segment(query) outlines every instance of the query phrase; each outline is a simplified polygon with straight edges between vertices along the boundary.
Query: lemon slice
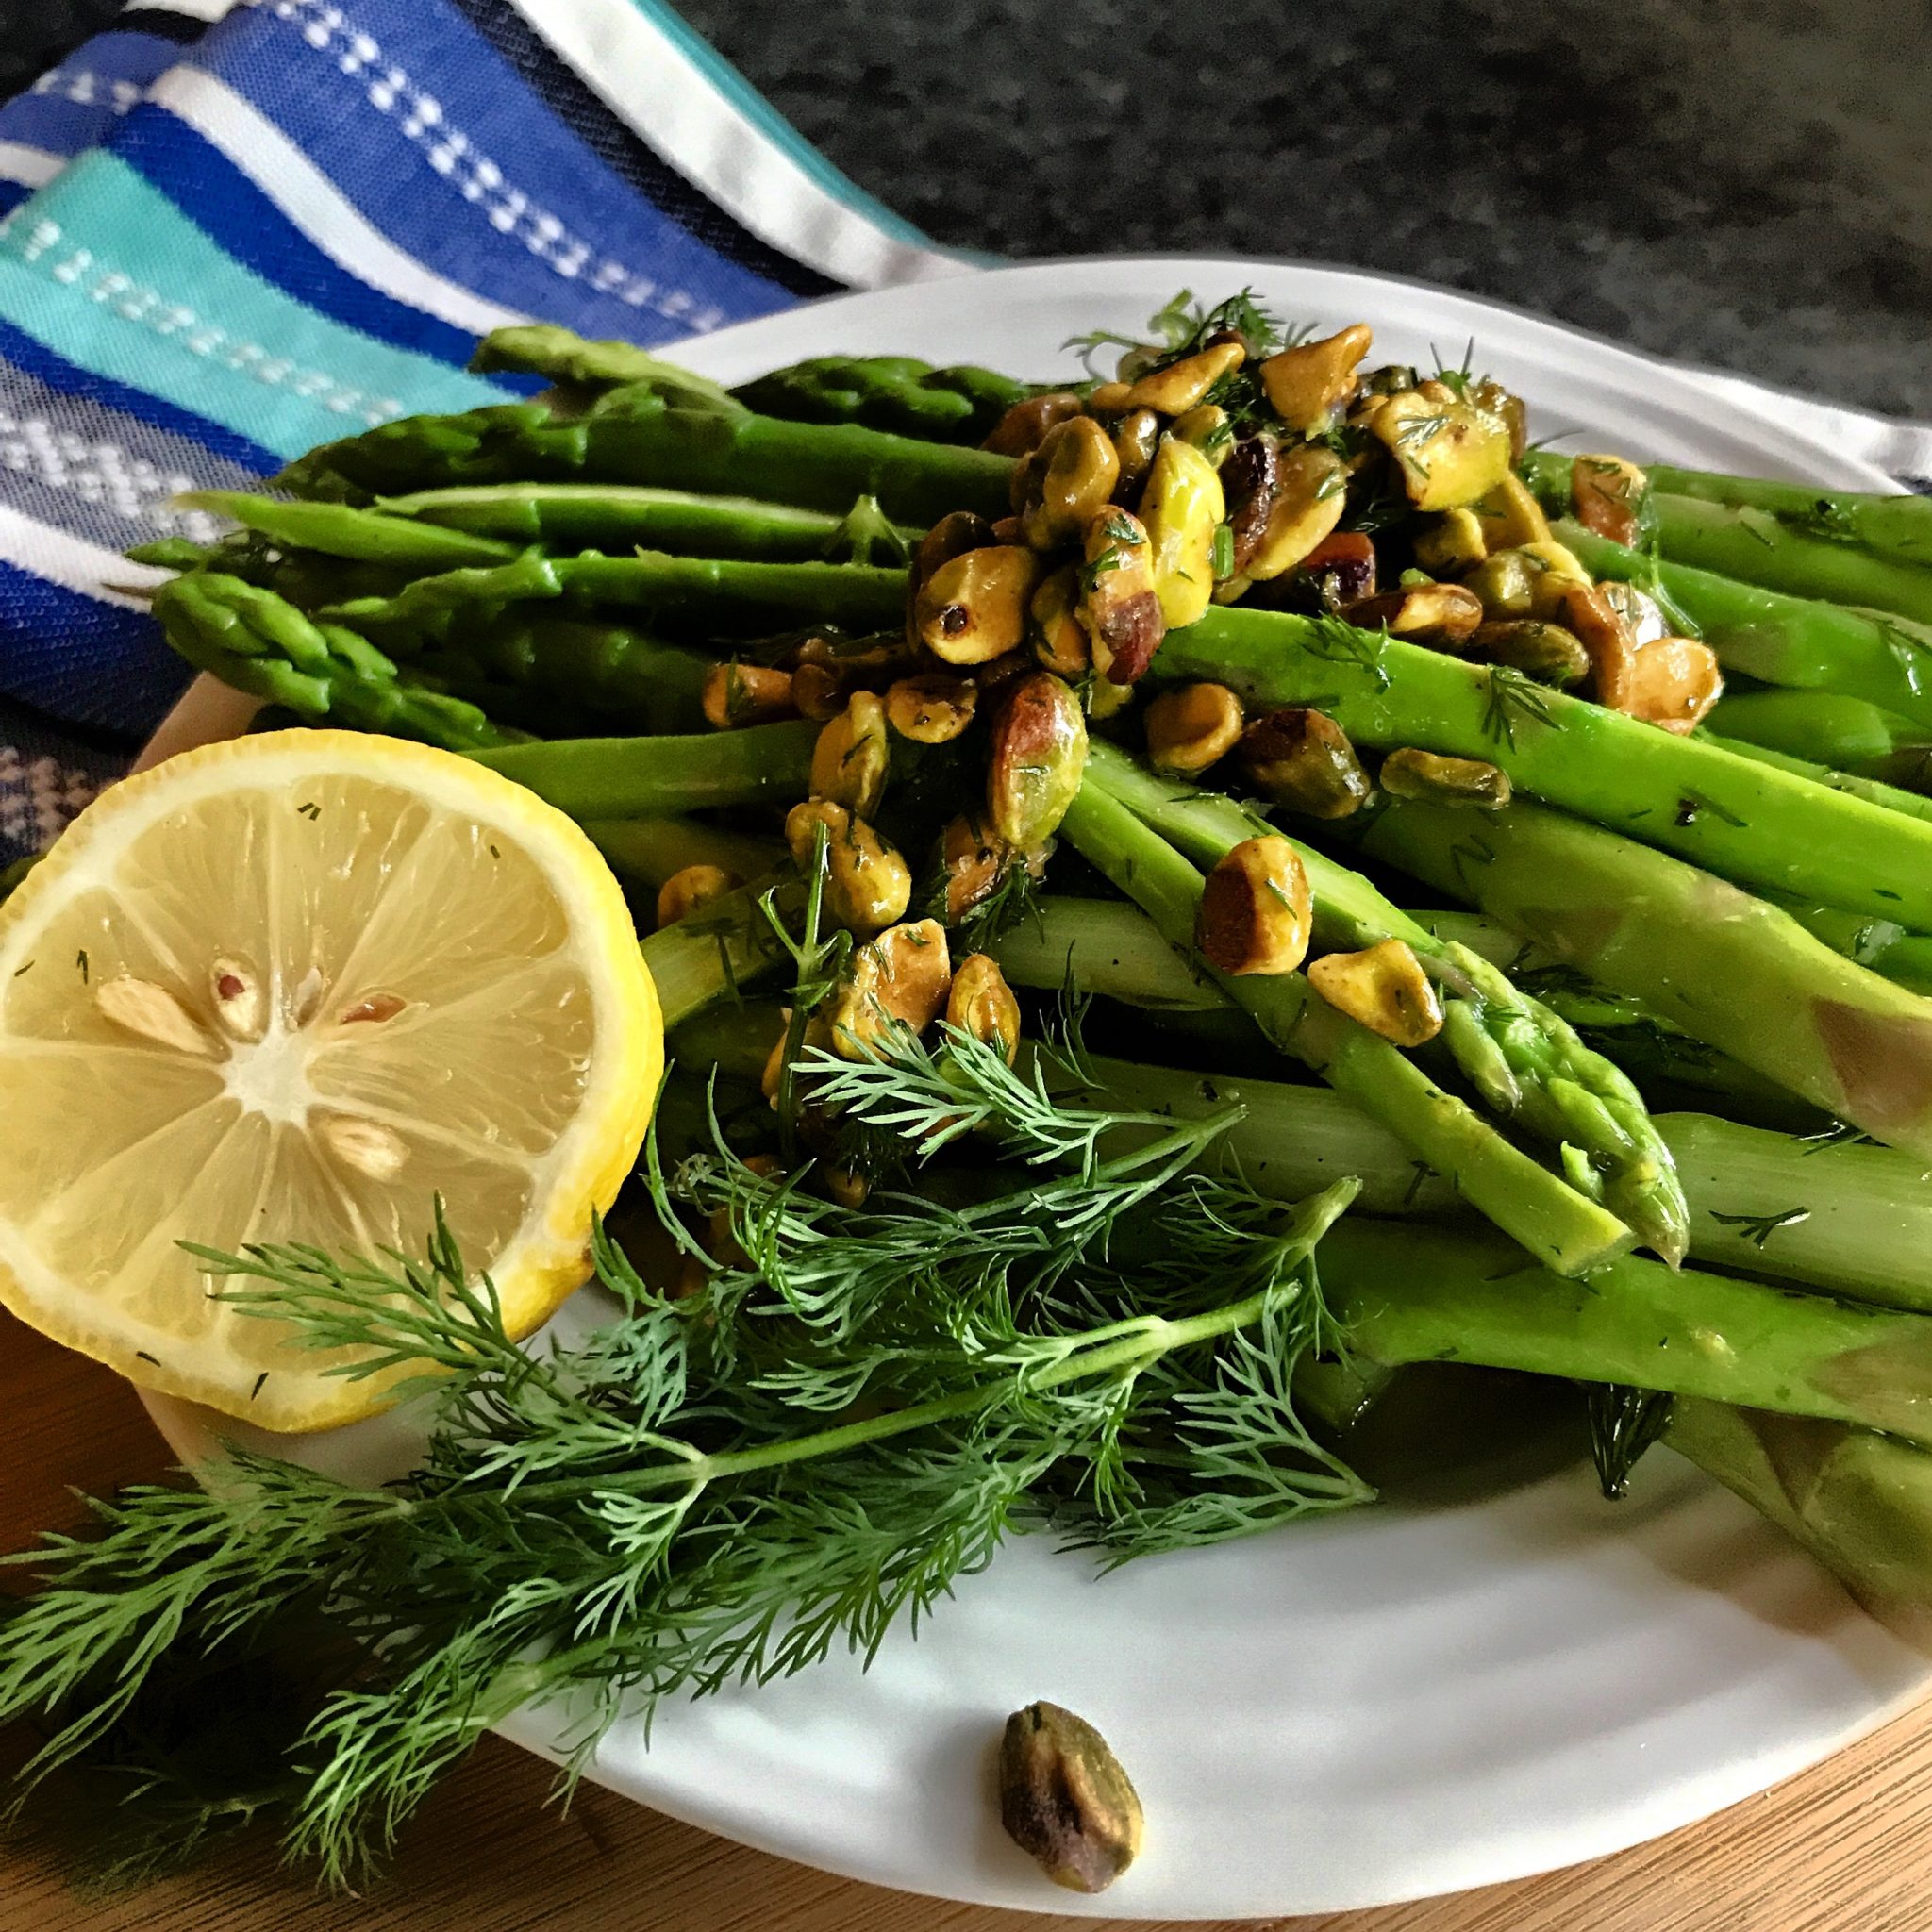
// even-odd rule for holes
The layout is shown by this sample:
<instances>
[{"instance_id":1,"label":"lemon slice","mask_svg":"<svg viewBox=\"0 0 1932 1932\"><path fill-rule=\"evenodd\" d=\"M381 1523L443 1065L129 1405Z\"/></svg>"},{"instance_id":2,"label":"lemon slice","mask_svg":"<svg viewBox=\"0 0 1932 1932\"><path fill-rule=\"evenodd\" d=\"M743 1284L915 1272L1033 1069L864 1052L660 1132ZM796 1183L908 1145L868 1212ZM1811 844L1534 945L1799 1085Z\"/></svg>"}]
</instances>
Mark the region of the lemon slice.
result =
<instances>
[{"instance_id":1,"label":"lemon slice","mask_svg":"<svg viewBox=\"0 0 1932 1932\"><path fill-rule=\"evenodd\" d=\"M0 1297L34 1326L150 1386L284 1431L331 1426L383 1406L381 1384L323 1374L332 1357L292 1345L284 1325L209 1299L210 1279L176 1244L184 1238L230 1252L248 1241L303 1241L341 1255L393 1245L420 1255L438 1196L472 1272L491 1274L512 1333L535 1328L588 1274L591 1212L608 1206L636 1160L662 1066L659 1010L622 894L597 852L568 818L497 774L451 754L359 733L291 730L204 746L114 786L88 808L0 912Z\"/></svg>"}]
</instances>

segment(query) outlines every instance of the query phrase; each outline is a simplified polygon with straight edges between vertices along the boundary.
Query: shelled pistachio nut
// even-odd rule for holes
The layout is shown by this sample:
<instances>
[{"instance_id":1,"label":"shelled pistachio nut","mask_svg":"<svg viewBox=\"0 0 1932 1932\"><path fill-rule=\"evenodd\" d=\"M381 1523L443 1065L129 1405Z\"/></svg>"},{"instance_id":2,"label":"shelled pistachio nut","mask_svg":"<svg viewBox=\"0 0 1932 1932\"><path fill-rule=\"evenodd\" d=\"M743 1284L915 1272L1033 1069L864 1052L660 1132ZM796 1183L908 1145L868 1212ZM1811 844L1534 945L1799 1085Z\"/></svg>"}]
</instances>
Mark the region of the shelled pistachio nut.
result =
<instances>
[{"instance_id":1,"label":"shelled pistachio nut","mask_svg":"<svg viewBox=\"0 0 1932 1932\"><path fill-rule=\"evenodd\" d=\"M1197 917L1195 945L1209 964L1228 975L1278 975L1293 972L1306 958L1311 935L1312 895L1301 858L1289 840L1272 835L1242 841L1228 851L1207 876Z\"/></svg>"},{"instance_id":2,"label":"shelled pistachio nut","mask_svg":"<svg viewBox=\"0 0 1932 1932\"><path fill-rule=\"evenodd\" d=\"M1216 383L1242 363L1246 352L1239 341L1223 341L1138 377L1131 386L1125 404L1129 408L1147 408L1173 418L1200 405Z\"/></svg>"},{"instance_id":3,"label":"shelled pistachio nut","mask_svg":"<svg viewBox=\"0 0 1932 1932\"><path fill-rule=\"evenodd\" d=\"M736 872L706 862L684 867L665 880L659 890L656 904L656 921L659 929L679 923L745 883Z\"/></svg>"},{"instance_id":4,"label":"shelled pistachio nut","mask_svg":"<svg viewBox=\"0 0 1932 1932\"><path fill-rule=\"evenodd\" d=\"M1573 458L1571 469L1571 497L1577 520L1595 534L1625 546L1633 546L1639 541L1642 510L1649 485L1645 471L1620 457L1581 453Z\"/></svg>"},{"instance_id":5,"label":"shelled pistachio nut","mask_svg":"<svg viewBox=\"0 0 1932 1932\"><path fill-rule=\"evenodd\" d=\"M997 963L989 955L975 953L962 960L954 974L945 1010L946 1023L983 1043L997 1048L1010 1067L1017 1061L1021 1032L1020 1007Z\"/></svg>"},{"instance_id":6,"label":"shelled pistachio nut","mask_svg":"<svg viewBox=\"0 0 1932 1932\"><path fill-rule=\"evenodd\" d=\"M823 825L827 835L826 901L834 921L863 939L903 918L910 900L910 872L897 850L869 824L841 805L819 798L796 804L787 816L785 833L794 861L803 867L810 862L818 828Z\"/></svg>"},{"instance_id":7,"label":"shelled pistachio nut","mask_svg":"<svg viewBox=\"0 0 1932 1932\"><path fill-rule=\"evenodd\" d=\"M989 545L961 553L942 563L921 588L914 602L914 626L917 637L943 661L958 666L987 662L1016 647L1024 636L1027 604L1043 567L1035 552L1018 545Z\"/></svg>"},{"instance_id":8,"label":"shelled pistachio nut","mask_svg":"<svg viewBox=\"0 0 1932 1932\"><path fill-rule=\"evenodd\" d=\"M1041 1701L1008 1718L999 1753L1000 1816L1009 1838L1037 1860L1053 1883L1090 1895L1103 1890L1129 1868L1141 1847L1144 1824L1142 1807L1131 1781L1103 1737L1091 1724L1062 1707Z\"/></svg>"},{"instance_id":9,"label":"shelled pistachio nut","mask_svg":"<svg viewBox=\"0 0 1932 1932\"><path fill-rule=\"evenodd\" d=\"M911 741L927 744L945 743L961 735L973 723L978 691L973 680L944 673L930 673L896 681L885 693L885 716L892 730Z\"/></svg>"},{"instance_id":10,"label":"shelled pistachio nut","mask_svg":"<svg viewBox=\"0 0 1932 1932\"><path fill-rule=\"evenodd\" d=\"M1259 364L1260 380L1270 402L1290 428L1305 436L1325 429L1357 391L1358 368L1374 339L1368 325L1356 324L1325 338L1280 351Z\"/></svg>"},{"instance_id":11,"label":"shelled pistachio nut","mask_svg":"<svg viewBox=\"0 0 1932 1932\"><path fill-rule=\"evenodd\" d=\"M874 815L884 795L890 766L890 750L885 706L874 691L854 691L843 710L825 724L815 741L809 774L810 795L839 803L863 819Z\"/></svg>"},{"instance_id":12,"label":"shelled pistachio nut","mask_svg":"<svg viewBox=\"0 0 1932 1932\"><path fill-rule=\"evenodd\" d=\"M894 924L854 949L845 978L833 998L829 1017L835 1051L847 1058L859 1058L877 1044L894 1025L904 1025L915 1035L923 1034L945 1008L953 978L945 928L934 919Z\"/></svg>"},{"instance_id":13,"label":"shelled pistachio nut","mask_svg":"<svg viewBox=\"0 0 1932 1932\"><path fill-rule=\"evenodd\" d=\"M1076 538L1111 497L1120 475L1120 461L1107 429L1091 416L1079 415L1063 420L1049 432L1037 454L1041 466L1037 493L1020 512L1025 540L1037 550L1046 552Z\"/></svg>"},{"instance_id":14,"label":"shelled pistachio nut","mask_svg":"<svg viewBox=\"0 0 1932 1932\"><path fill-rule=\"evenodd\" d=\"M1241 759L1255 788L1273 802L1315 818L1332 820L1349 816L1368 801L1374 787L1347 735L1326 713L1304 708L1282 708L1248 724L1239 744Z\"/></svg>"},{"instance_id":15,"label":"shelled pistachio nut","mask_svg":"<svg viewBox=\"0 0 1932 1932\"><path fill-rule=\"evenodd\" d=\"M1165 623L1156 589L1147 529L1132 512L1112 506L1091 520L1085 537L1079 614L1090 641L1094 667L1113 685L1133 684L1144 674L1165 633Z\"/></svg>"},{"instance_id":16,"label":"shelled pistachio nut","mask_svg":"<svg viewBox=\"0 0 1932 1932\"><path fill-rule=\"evenodd\" d=\"M1024 851L1041 845L1055 833L1079 789L1086 763L1088 738L1084 715L1071 688L1050 673L1037 671L1018 682L1006 696L993 722L987 781L987 822L993 833L1009 845Z\"/></svg>"},{"instance_id":17,"label":"shelled pistachio nut","mask_svg":"<svg viewBox=\"0 0 1932 1932\"><path fill-rule=\"evenodd\" d=\"M1591 658L1574 633L1560 625L1536 619L1523 618L1485 622L1469 641L1472 656L1517 670L1538 681L1564 689L1580 682L1591 674Z\"/></svg>"},{"instance_id":18,"label":"shelled pistachio nut","mask_svg":"<svg viewBox=\"0 0 1932 1932\"><path fill-rule=\"evenodd\" d=\"M1207 770L1234 748L1243 731L1244 720L1241 700L1231 689L1217 682L1200 682L1164 691L1149 705L1144 722L1149 760L1157 770L1178 775L1192 775Z\"/></svg>"},{"instance_id":19,"label":"shelled pistachio nut","mask_svg":"<svg viewBox=\"0 0 1932 1932\"><path fill-rule=\"evenodd\" d=\"M1166 629L1178 629L1196 621L1208 608L1214 586L1213 554L1215 532L1224 517L1224 494L1216 467L1198 448L1172 433L1162 438L1141 497L1140 514L1148 535L1154 584Z\"/></svg>"},{"instance_id":20,"label":"shelled pistachio nut","mask_svg":"<svg viewBox=\"0 0 1932 1932\"><path fill-rule=\"evenodd\" d=\"M717 729L733 729L783 720L795 715L791 672L767 666L732 661L713 665L704 680L701 702L706 719Z\"/></svg>"},{"instance_id":21,"label":"shelled pistachio nut","mask_svg":"<svg viewBox=\"0 0 1932 1932\"><path fill-rule=\"evenodd\" d=\"M1507 774L1488 761L1434 754L1418 748L1405 747L1391 751L1383 759L1377 778L1383 790L1394 796L1446 806L1466 806L1495 810L1510 803L1511 788Z\"/></svg>"},{"instance_id":22,"label":"shelled pistachio nut","mask_svg":"<svg viewBox=\"0 0 1932 1932\"><path fill-rule=\"evenodd\" d=\"M1389 939L1359 952L1330 954L1308 964L1307 975L1310 985L1325 1002L1396 1046L1412 1049L1434 1038L1442 1026L1442 1011L1437 992L1409 945L1398 939Z\"/></svg>"}]
</instances>

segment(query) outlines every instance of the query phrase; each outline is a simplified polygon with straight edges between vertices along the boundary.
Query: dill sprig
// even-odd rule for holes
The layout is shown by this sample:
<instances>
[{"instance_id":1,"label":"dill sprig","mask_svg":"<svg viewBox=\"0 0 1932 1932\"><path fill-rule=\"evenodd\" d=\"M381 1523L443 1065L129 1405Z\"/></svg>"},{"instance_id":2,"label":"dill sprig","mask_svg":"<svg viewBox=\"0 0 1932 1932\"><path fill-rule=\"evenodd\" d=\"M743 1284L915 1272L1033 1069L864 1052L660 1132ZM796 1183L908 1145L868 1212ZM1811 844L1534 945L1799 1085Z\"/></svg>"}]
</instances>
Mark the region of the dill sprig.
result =
<instances>
[{"instance_id":1,"label":"dill sprig","mask_svg":"<svg viewBox=\"0 0 1932 1932\"><path fill-rule=\"evenodd\" d=\"M441 1217L422 1254L340 1257L285 1242L198 1255L232 1304L275 1320L317 1349L357 1352L327 1373L402 1377L416 1390L426 1434L416 1468L385 1490L354 1490L310 1470L238 1448L200 1489L145 1485L96 1505L97 1535L50 1538L27 1557L46 1581L11 1619L0 1662L0 1718L47 1709L58 1722L32 1774L85 1753L180 1664L270 1649L325 1611L341 1651L285 1759L296 1771L287 1842L337 1886L358 1882L429 1790L485 1730L533 1702L560 1711L568 1780L618 1713L803 1669L842 1645L869 1657L897 1622L917 1623L1012 1531L1049 1522L1108 1560L1208 1542L1368 1499L1367 1486L1310 1441L1295 1416L1289 1375L1303 1352L1335 1344L1311 1255L1355 1191L1351 1181L1290 1209L1188 1168L1234 1116L1184 1124L1054 1106L979 1044L949 1035L936 1056L906 1040L850 1068L801 1067L814 1086L844 1081L843 1105L940 1144L941 1108L974 1113L1028 1178L971 1170L964 1204L903 1195L848 1209L739 1163L723 1140L667 1179L653 1134L650 1184L670 1226L690 1208L724 1205L746 1254L682 1301L658 1293L599 1229L592 1258L617 1314L574 1345L519 1346L487 1278L473 1278Z\"/></svg>"},{"instance_id":2,"label":"dill sprig","mask_svg":"<svg viewBox=\"0 0 1932 1932\"><path fill-rule=\"evenodd\" d=\"M1309 618L1305 648L1313 656L1327 661L1353 665L1366 673L1377 692L1388 689L1391 679L1382 657L1383 646L1391 640L1386 625L1373 631L1351 624L1334 613L1324 613Z\"/></svg>"},{"instance_id":3,"label":"dill sprig","mask_svg":"<svg viewBox=\"0 0 1932 1932\"><path fill-rule=\"evenodd\" d=\"M1760 1214L1721 1212L1714 1209L1708 1210L1712 1220L1721 1225L1736 1229L1740 1237L1762 1251L1773 1235L1786 1227L1800 1224L1810 1219L1810 1210L1802 1205Z\"/></svg>"},{"instance_id":4,"label":"dill sprig","mask_svg":"<svg viewBox=\"0 0 1932 1932\"><path fill-rule=\"evenodd\" d=\"M1585 1384L1592 1457L1605 1499L1620 1500L1626 1495L1631 1474L1643 1454L1660 1439L1670 1420L1674 1398L1668 1392L1612 1384Z\"/></svg>"},{"instance_id":5,"label":"dill sprig","mask_svg":"<svg viewBox=\"0 0 1932 1932\"><path fill-rule=\"evenodd\" d=\"M1253 289L1245 289L1208 308L1198 302L1191 290L1183 289L1147 321L1145 338L1137 338L1100 328L1068 338L1061 347L1078 351L1091 376L1101 376L1094 358L1110 346L1125 351L1136 375L1196 353L1211 336L1229 330L1241 338L1250 360L1259 359L1313 334L1312 325L1289 329L1256 299Z\"/></svg>"},{"instance_id":6,"label":"dill sprig","mask_svg":"<svg viewBox=\"0 0 1932 1932\"><path fill-rule=\"evenodd\" d=\"M852 934L839 927L824 934L824 895L829 871L829 831L822 824L814 828L812 851L805 867L806 891L799 933L795 938L778 902L775 889L759 899L759 909L794 966L794 981L783 1045L776 1100L782 1142L788 1158L795 1155L798 1120L797 1066L810 1018L835 989L852 950Z\"/></svg>"},{"instance_id":7,"label":"dill sprig","mask_svg":"<svg viewBox=\"0 0 1932 1932\"><path fill-rule=\"evenodd\" d=\"M1548 691L1516 668L1493 663L1485 672L1485 708L1482 724L1486 736L1515 750L1518 724L1527 722L1556 728L1558 723L1550 707Z\"/></svg>"}]
</instances>

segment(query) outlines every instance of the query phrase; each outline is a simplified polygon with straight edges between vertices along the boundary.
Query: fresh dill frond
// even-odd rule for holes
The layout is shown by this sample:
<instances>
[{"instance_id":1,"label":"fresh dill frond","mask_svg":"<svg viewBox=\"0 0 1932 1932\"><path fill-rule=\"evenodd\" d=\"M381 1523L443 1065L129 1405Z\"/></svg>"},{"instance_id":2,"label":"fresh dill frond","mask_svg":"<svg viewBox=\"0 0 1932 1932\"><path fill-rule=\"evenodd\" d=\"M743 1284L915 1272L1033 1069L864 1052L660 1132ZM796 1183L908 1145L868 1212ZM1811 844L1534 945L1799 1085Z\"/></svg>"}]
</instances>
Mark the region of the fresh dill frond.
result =
<instances>
[{"instance_id":1,"label":"fresh dill frond","mask_svg":"<svg viewBox=\"0 0 1932 1932\"><path fill-rule=\"evenodd\" d=\"M758 908L780 944L792 960L795 969L789 1019L781 1054L777 1104L781 1136L788 1158L795 1154L798 1109L796 1067L810 1017L836 988L852 948L851 933L838 927L824 935L824 897L829 872L829 832L822 824L814 829L812 851L806 866L806 893L800 929L795 937L779 907L775 890L763 894Z\"/></svg>"},{"instance_id":2,"label":"fresh dill frond","mask_svg":"<svg viewBox=\"0 0 1932 1932\"><path fill-rule=\"evenodd\" d=\"M1474 375L1474 339L1473 335L1467 341L1464 356L1460 363L1453 366L1446 363L1439 350L1431 342L1430 353L1434 365L1434 378L1449 388L1458 400L1466 399L1471 389L1479 379Z\"/></svg>"},{"instance_id":3,"label":"fresh dill frond","mask_svg":"<svg viewBox=\"0 0 1932 1932\"><path fill-rule=\"evenodd\" d=\"M1549 691L1511 665L1492 664L1485 671L1485 709L1482 724L1486 737L1515 750L1518 725L1529 722L1545 727L1560 728L1551 707Z\"/></svg>"},{"instance_id":4,"label":"fresh dill frond","mask_svg":"<svg viewBox=\"0 0 1932 1932\"><path fill-rule=\"evenodd\" d=\"M1638 1461L1661 1437L1670 1420L1674 1399L1667 1392L1610 1384L1585 1384L1592 1457L1605 1499L1621 1501L1627 1493L1630 1477Z\"/></svg>"},{"instance_id":5,"label":"fresh dill frond","mask_svg":"<svg viewBox=\"0 0 1932 1932\"><path fill-rule=\"evenodd\" d=\"M1146 338L1136 338L1101 328L1067 338L1061 348L1078 351L1091 377L1102 377L1094 360L1102 350L1111 347L1125 351L1128 366L1137 375L1196 353L1215 335L1229 331L1241 338L1249 360L1257 360L1305 339L1313 329L1286 330L1280 319L1261 305L1252 289L1245 289L1208 308L1200 304L1191 290L1183 289L1146 322Z\"/></svg>"},{"instance_id":6,"label":"fresh dill frond","mask_svg":"<svg viewBox=\"0 0 1932 1932\"><path fill-rule=\"evenodd\" d=\"M1043 868L1038 872L1024 854L1015 851L1002 859L993 889L967 911L954 927L950 936L958 956L989 951L1000 938L1037 915L1042 890ZM941 874L937 887L941 917L943 922L945 880Z\"/></svg>"},{"instance_id":7,"label":"fresh dill frond","mask_svg":"<svg viewBox=\"0 0 1932 1932\"><path fill-rule=\"evenodd\" d=\"M1810 1210L1803 1206L1762 1214L1730 1213L1709 1210L1710 1218L1720 1225L1736 1229L1741 1238L1762 1252L1773 1235L1784 1228L1803 1224L1810 1219Z\"/></svg>"},{"instance_id":8,"label":"fresh dill frond","mask_svg":"<svg viewBox=\"0 0 1932 1932\"><path fill-rule=\"evenodd\" d=\"M1368 674L1376 691L1387 691L1392 679L1382 658L1383 648L1391 640L1386 625L1374 631L1353 625L1336 614L1325 612L1307 619L1308 627L1305 647L1311 655L1329 662L1351 664Z\"/></svg>"}]
</instances>

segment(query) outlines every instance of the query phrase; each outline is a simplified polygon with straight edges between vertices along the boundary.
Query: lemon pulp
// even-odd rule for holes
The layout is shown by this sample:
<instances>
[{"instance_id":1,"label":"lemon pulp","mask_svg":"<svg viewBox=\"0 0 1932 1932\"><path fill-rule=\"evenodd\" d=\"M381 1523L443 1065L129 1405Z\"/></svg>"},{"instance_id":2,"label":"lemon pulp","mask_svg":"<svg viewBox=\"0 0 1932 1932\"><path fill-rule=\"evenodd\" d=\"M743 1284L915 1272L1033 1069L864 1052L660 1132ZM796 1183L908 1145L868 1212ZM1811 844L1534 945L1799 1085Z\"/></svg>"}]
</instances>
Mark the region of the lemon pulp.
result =
<instances>
[{"instance_id":1,"label":"lemon pulp","mask_svg":"<svg viewBox=\"0 0 1932 1932\"><path fill-rule=\"evenodd\" d=\"M210 1278L177 1242L302 1241L339 1255L420 1250L439 1198L473 1272L490 1272L514 1333L535 1326L587 1272L589 1225L634 1163L661 1067L661 1027L621 891L577 827L518 786L455 756L356 733L271 733L192 752L112 789L90 808L0 913L0 1105L8 1156L0 1165L0 1296L27 1320L142 1381L279 1428L325 1426L377 1406L381 1387L325 1374L331 1357L292 1346L287 1327L210 1298Z\"/></svg>"}]
</instances>

